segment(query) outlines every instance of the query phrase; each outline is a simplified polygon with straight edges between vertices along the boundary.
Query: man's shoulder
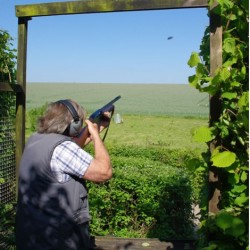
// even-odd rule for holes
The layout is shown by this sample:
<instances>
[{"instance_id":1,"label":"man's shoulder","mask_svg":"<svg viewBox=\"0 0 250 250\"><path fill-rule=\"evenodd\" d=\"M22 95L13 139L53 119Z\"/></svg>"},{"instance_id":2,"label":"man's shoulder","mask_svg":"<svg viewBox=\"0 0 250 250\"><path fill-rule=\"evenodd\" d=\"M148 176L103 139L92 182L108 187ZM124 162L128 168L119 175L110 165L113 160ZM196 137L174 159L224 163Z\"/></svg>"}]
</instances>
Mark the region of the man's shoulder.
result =
<instances>
[{"instance_id":1,"label":"man's shoulder","mask_svg":"<svg viewBox=\"0 0 250 250\"><path fill-rule=\"evenodd\" d=\"M71 138L61 134L51 133L45 134L47 133L33 133L29 138L27 142L27 144L39 143L43 144L43 143L53 144L57 145L63 143L64 141L68 141L73 143L73 140Z\"/></svg>"}]
</instances>

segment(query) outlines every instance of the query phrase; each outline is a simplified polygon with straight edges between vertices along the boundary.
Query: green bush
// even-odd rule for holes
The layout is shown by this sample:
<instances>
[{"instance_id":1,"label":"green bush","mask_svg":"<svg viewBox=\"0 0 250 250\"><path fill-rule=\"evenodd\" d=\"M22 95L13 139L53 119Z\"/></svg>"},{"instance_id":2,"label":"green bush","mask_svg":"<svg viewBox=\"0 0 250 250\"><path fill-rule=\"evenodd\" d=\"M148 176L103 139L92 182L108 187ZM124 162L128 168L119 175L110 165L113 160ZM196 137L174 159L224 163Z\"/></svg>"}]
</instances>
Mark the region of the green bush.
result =
<instances>
[{"instance_id":1,"label":"green bush","mask_svg":"<svg viewBox=\"0 0 250 250\"><path fill-rule=\"evenodd\" d=\"M0 215L1 219L0 228L0 247L3 247L0 249L15 249L15 238L14 231L15 221L16 205L15 203L11 204L12 203L5 204L1 203L0 206Z\"/></svg>"},{"instance_id":2,"label":"green bush","mask_svg":"<svg viewBox=\"0 0 250 250\"><path fill-rule=\"evenodd\" d=\"M192 198L194 203L199 204L200 200L207 197L204 196L206 193L208 182L207 184L208 177L206 171L205 173L204 168L197 169L197 164L201 165L204 160L199 154L194 151L188 151L185 149L170 149L155 147L127 147L123 146L117 147L109 146L108 148L113 160L117 157L133 157L146 159L159 162L161 164L165 164L173 167L185 169L186 173L185 174L189 176L189 178L192 188Z\"/></svg>"},{"instance_id":3,"label":"green bush","mask_svg":"<svg viewBox=\"0 0 250 250\"><path fill-rule=\"evenodd\" d=\"M168 154L162 154L155 149L129 148L110 149L113 165L113 177L109 182L102 184L98 184L88 183L89 191L91 215L92 216L91 229L93 235L113 235L121 237L155 237L165 239L184 239L193 238L192 207L192 187L189 172L183 167L170 166L162 161Z\"/></svg>"},{"instance_id":4,"label":"green bush","mask_svg":"<svg viewBox=\"0 0 250 250\"><path fill-rule=\"evenodd\" d=\"M39 117L43 115L46 110L47 106L47 103L46 103L42 106L37 108L31 109L28 113L26 118L29 125L28 127L29 127L31 133L35 132L37 128L37 122Z\"/></svg>"}]
</instances>

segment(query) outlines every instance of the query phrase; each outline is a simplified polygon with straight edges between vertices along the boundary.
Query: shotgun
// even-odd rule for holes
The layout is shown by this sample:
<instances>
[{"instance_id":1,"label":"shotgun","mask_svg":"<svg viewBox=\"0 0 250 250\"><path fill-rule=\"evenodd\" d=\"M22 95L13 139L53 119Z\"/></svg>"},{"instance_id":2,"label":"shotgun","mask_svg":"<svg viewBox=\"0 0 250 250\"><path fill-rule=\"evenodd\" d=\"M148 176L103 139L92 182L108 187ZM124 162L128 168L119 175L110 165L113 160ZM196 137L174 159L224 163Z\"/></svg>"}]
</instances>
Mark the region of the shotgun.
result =
<instances>
[{"instance_id":1,"label":"shotgun","mask_svg":"<svg viewBox=\"0 0 250 250\"><path fill-rule=\"evenodd\" d=\"M121 98L120 94L119 96L116 97L108 103L99 109L97 110L89 116L89 120L93 122L94 123L96 123L99 124L103 117L105 112L111 112L111 116L112 116L114 112L114 108L115 108L113 104Z\"/></svg>"}]
</instances>

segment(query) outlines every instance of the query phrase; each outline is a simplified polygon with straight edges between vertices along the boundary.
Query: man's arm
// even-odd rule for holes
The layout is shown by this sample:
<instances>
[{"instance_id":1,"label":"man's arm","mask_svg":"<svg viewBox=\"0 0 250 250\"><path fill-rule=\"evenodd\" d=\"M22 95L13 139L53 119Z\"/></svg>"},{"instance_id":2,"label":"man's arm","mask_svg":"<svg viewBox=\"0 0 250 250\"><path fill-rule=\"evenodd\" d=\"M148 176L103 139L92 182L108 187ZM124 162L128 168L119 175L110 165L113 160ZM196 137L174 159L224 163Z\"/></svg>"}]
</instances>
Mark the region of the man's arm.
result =
<instances>
[{"instance_id":1,"label":"man's arm","mask_svg":"<svg viewBox=\"0 0 250 250\"><path fill-rule=\"evenodd\" d=\"M94 146L94 150L95 152L94 157L90 165L86 171L83 177L84 179L89 180L95 182L103 182L111 178L112 176L112 169L110 157L106 148L104 144L99 135L99 130L98 125L93 123L88 120L84 121L86 122L88 129L89 134L90 132L90 137L93 142Z\"/></svg>"},{"instance_id":2,"label":"man's arm","mask_svg":"<svg viewBox=\"0 0 250 250\"><path fill-rule=\"evenodd\" d=\"M72 138L75 143L80 147L82 148L88 144L91 140L90 136L87 125L86 127L82 128L81 132L80 133L77 137L74 137Z\"/></svg>"}]
</instances>

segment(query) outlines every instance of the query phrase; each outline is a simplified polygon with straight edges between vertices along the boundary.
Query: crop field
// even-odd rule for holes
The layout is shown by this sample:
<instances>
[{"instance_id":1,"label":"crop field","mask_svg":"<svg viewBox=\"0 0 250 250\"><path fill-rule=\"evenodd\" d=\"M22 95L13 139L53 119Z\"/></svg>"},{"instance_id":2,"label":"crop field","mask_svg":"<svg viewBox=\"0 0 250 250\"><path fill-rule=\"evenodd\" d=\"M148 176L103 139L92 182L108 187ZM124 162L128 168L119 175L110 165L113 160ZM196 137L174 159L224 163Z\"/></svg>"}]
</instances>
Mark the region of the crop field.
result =
<instances>
[{"instance_id":1,"label":"crop field","mask_svg":"<svg viewBox=\"0 0 250 250\"><path fill-rule=\"evenodd\" d=\"M125 115L130 114L174 116L189 117L208 117L208 94L200 93L195 89L188 85L180 84L79 84L69 83L65 84L57 83L31 83L27 85L27 108L28 110L39 107L48 102L54 101L67 98L76 100L79 103L90 113L102 106L120 94L122 97L116 104L116 111L121 114Z\"/></svg>"},{"instance_id":2,"label":"crop field","mask_svg":"<svg viewBox=\"0 0 250 250\"><path fill-rule=\"evenodd\" d=\"M106 143L109 145L118 145L142 147L158 147L172 149L197 150L204 150L207 145L193 142L191 133L193 129L202 126L207 126L208 122L208 96L199 92L187 85L180 85L168 84L164 85L144 84L79 84L36 83L27 85L27 107L28 111L34 108L40 107L48 102L55 101L60 99L71 98L75 100L85 107L88 113L90 113L99 108L118 95L123 97L116 102L114 118L118 112L123 119L123 123L117 124L112 120ZM30 133L29 128L27 128L27 137Z\"/></svg>"}]
</instances>

